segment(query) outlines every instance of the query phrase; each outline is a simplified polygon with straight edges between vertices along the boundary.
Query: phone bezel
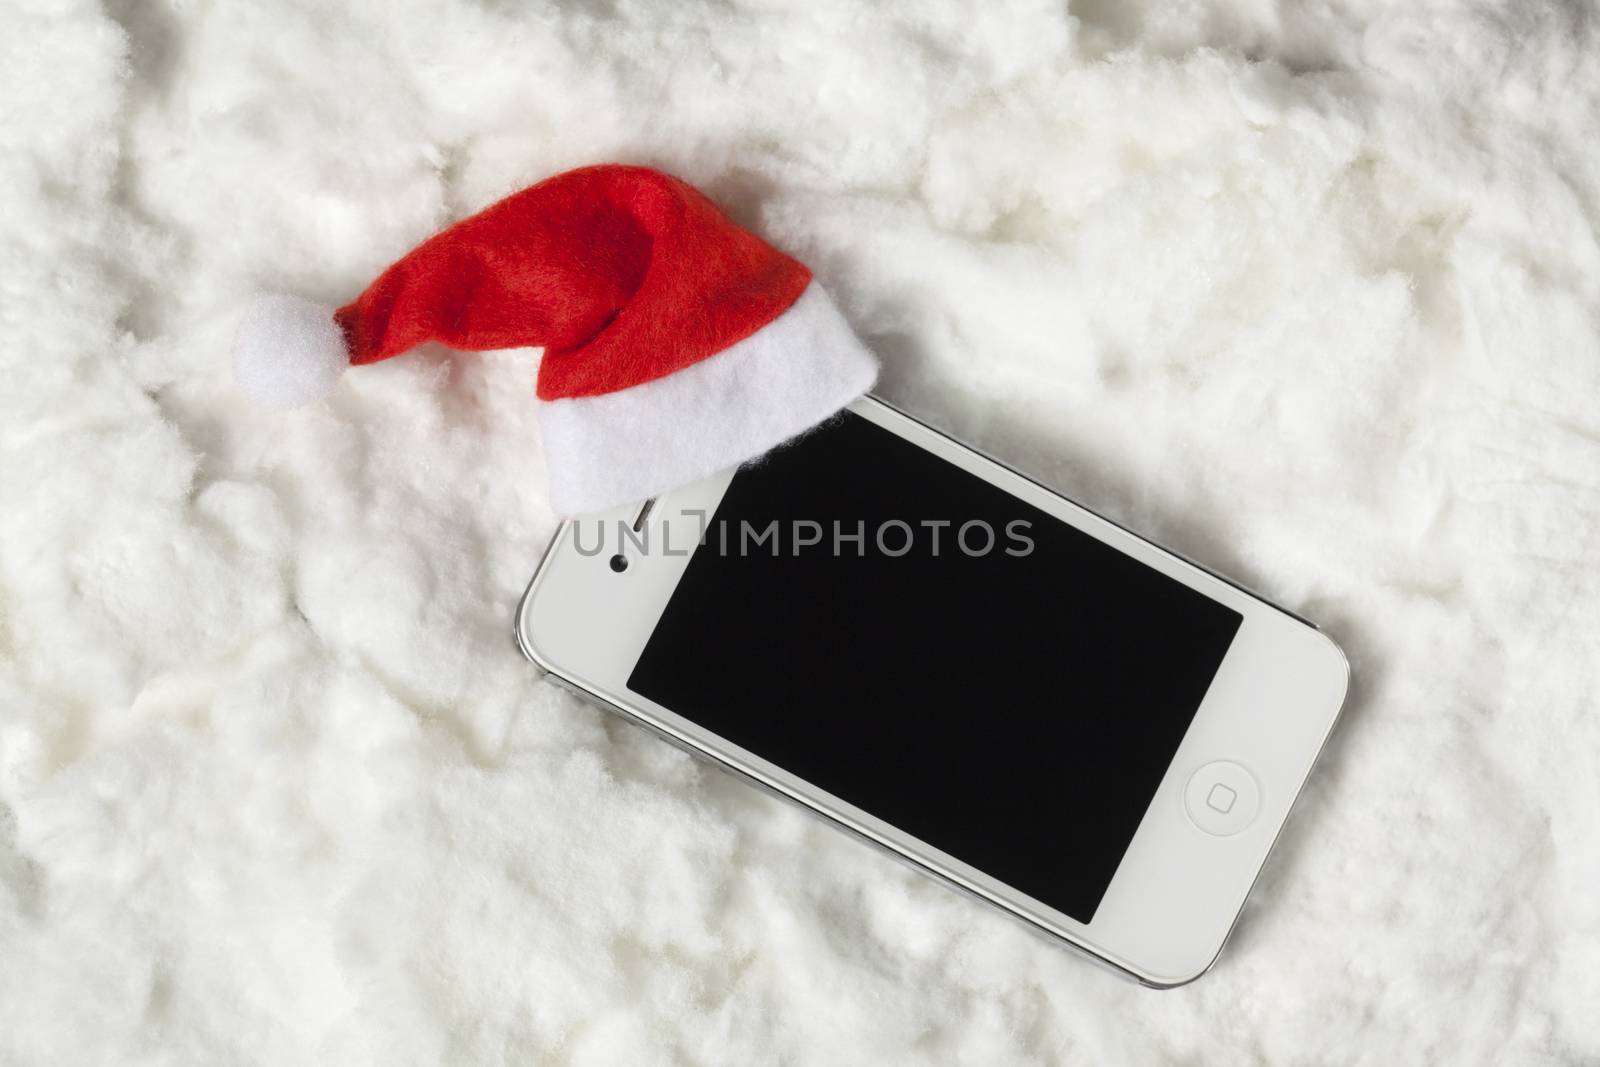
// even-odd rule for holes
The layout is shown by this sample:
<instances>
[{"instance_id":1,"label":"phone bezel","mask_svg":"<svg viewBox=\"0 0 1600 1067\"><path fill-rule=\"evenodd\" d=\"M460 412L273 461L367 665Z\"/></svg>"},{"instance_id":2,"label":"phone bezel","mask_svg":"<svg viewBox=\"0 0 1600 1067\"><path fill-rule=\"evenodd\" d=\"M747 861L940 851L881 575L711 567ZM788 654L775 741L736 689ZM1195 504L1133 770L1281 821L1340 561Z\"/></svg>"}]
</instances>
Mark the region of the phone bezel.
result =
<instances>
[{"instance_id":1,"label":"phone bezel","mask_svg":"<svg viewBox=\"0 0 1600 1067\"><path fill-rule=\"evenodd\" d=\"M1348 666L1338 646L1305 620L1110 521L873 397L864 397L850 409L1239 612L1244 620L1092 920L1079 922L838 799L627 688L626 680L689 560L693 539L640 553L624 546L630 565L620 575L609 567L610 550L582 555L573 543L573 523L562 524L517 609L516 634L523 654L568 687L806 808L935 876L1003 909L1147 985L1166 988L1193 981L1214 963L1340 711L1348 684ZM1260 812L1248 829L1218 838L1199 830L1184 810L1183 791L1194 770L1217 759L1242 763L1261 786ZM729 471L655 499L643 530L698 529L699 516L712 515L734 473ZM632 528L638 505L582 520Z\"/></svg>"}]
</instances>

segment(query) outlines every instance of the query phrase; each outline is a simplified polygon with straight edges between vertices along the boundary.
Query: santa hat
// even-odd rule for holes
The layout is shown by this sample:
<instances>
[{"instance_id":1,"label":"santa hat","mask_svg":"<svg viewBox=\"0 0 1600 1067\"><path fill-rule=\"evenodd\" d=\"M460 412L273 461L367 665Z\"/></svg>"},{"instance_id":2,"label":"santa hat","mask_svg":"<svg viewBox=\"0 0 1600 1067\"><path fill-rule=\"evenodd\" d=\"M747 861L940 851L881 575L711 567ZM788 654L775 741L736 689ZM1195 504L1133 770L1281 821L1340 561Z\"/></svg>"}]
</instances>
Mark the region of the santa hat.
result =
<instances>
[{"instance_id":1,"label":"santa hat","mask_svg":"<svg viewBox=\"0 0 1600 1067\"><path fill-rule=\"evenodd\" d=\"M567 516L639 500L744 462L830 417L873 384L877 366L807 268L731 222L707 198L674 177L643 167L602 165L562 173L501 201L429 239L384 271L356 300L335 310L294 296L260 298L241 322L233 353L237 382L254 400L277 408L309 403L331 391L346 366L377 362L434 340L461 351L543 346L536 392L554 510Z\"/></svg>"}]
</instances>

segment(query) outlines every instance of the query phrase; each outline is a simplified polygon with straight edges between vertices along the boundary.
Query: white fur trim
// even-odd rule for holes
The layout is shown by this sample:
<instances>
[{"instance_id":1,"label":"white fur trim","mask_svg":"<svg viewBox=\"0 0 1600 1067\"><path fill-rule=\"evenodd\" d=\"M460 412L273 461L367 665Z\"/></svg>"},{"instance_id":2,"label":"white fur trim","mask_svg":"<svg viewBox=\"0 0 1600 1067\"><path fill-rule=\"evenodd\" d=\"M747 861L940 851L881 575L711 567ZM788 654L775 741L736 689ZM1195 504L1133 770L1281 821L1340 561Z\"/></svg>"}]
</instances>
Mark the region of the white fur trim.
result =
<instances>
[{"instance_id":1,"label":"white fur trim","mask_svg":"<svg viewBox=\"0 0 1600 1067\"><path fill-rule=\"evenodd\" d=\"M242 316L233 343L233 362L236 385L255 403L265 408L286 409L310 403L328 395L349 363L344 337L333 317L333 309L293 295L266 295L255 300Z\"/></svg>"},{"instance_id":2,"label":"white fur trim","mask_svg":"<svg viewBox=\"0 0 1600 1067\"><path fill-rule=\"evenodd\" d=\"M872 387L878 363L855 336L825 291L813 281L794 304L757 332L721 352L657 380L609 394L541 402L539 412L553 508L561 515L581 514L636 501L697 480L751 459L823 421Z\"/></svg>"}]
</instances>

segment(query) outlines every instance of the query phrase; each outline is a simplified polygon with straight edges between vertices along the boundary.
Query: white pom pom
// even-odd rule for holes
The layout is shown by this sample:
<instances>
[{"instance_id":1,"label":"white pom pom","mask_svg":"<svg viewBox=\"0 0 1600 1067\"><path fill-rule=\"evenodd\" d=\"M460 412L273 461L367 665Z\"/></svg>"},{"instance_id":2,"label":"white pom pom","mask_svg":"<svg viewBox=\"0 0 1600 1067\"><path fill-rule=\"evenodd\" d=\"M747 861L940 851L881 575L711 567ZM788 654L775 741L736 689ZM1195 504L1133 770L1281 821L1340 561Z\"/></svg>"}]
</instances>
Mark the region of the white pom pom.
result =
<instances>
[{"instance_id":1,"label":"white pom pom","mask_svg":"<svg viewBox=\"0 0 1600 1067\"><path fill-rule=\"evenodd\" d=\"M275 409L284 409L305 405L328 395L349 363L343 334L333 317L333 309L296 296L270 295L258 298L243 314L232 346L236 385L257 405Z\"/></svg>"}]
</instances>

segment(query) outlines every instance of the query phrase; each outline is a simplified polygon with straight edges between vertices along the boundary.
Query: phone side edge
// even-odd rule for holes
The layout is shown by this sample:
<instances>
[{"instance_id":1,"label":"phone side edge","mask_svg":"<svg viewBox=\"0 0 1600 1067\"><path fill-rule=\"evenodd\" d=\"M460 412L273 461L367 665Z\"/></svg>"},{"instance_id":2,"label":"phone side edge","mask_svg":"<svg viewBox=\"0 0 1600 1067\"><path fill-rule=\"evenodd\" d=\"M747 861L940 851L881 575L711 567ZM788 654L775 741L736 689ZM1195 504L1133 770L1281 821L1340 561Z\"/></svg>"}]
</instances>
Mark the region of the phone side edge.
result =
<instances>
[{"instance_id":1,"label":"phone side edge","mask_svg":"<svg viewBox=\"0 0 1600 1067\"><path fill-rule=\"evenodd\" d=\"M555 530L540 557L535 569L517 603L513 618L513 639L519 651L533 666L544 674L555 673L554 668L540 656L534 648L525 625L529 605L558 547L564 540L570 521L563 519Z\"/></svg>"}]
</instances>

